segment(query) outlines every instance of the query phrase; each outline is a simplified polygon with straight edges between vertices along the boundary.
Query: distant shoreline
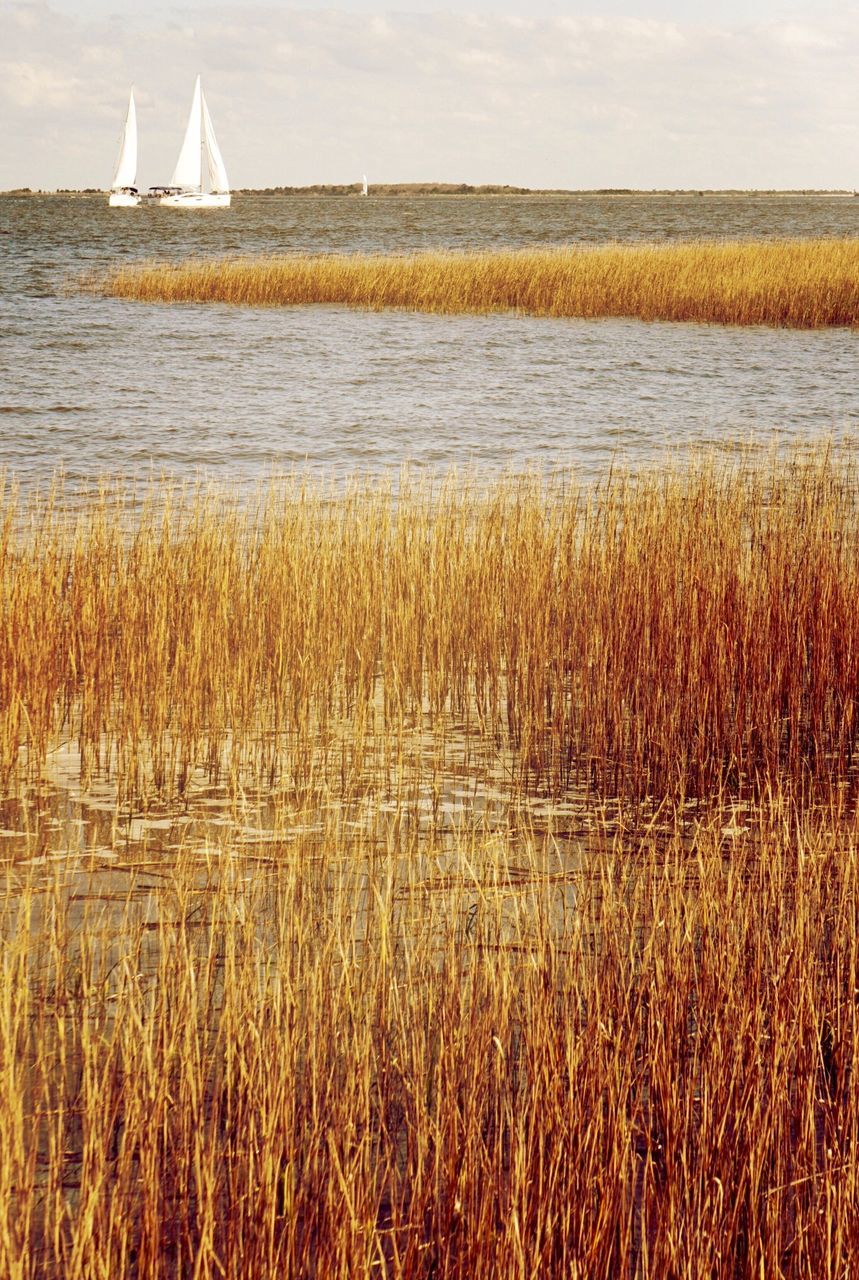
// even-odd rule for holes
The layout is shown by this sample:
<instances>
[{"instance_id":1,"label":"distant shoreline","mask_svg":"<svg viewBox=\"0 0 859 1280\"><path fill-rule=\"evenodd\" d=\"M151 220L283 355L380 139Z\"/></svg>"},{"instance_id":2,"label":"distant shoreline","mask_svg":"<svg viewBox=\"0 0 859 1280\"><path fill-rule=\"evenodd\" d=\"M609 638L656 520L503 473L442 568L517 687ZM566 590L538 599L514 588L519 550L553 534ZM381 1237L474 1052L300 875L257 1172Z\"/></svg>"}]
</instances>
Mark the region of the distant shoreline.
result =
<instances>
[{"instance_id":1,"label":"distant shoreline","mask_svg":"<svg viewBox=\"0 0 859 1280\"><path fill-rule=\"evenodd\" d=\"M684 189L634 189L628 188L576 189L535 189L513 186L428 183L401 183L397 184L369 184L368 193L370 197L448 196L502 196L573 197L708 197L733 196L744 197L767 196L790 196L853 197L853 190L798 190ZM360 196L360 183L349 186L319 185L304 187L281 187L241 190L238 194L261 195L332 196Z\"/></svg>"},{"instance_id":2,"label":"distant shoreline","mask_svg":"<svg viewBox=\"0 0 859 1280\"><path fill-rule=\"evenodd\" d=\"M757 198L762 197L849 198L858 193L847 189L642 189L620 188L584 189L536 189L506 185L478 185L443 183L381 183L369 185L369 198L390 198L468 196L489 197L628 198L686 197L691 198ZM323 197L361 198L361 183L347 184L318 184L307 186L282 186L262 188L235 188L233 194L254 196ZM17 188L0 191L0 197L31 195L36 196L106 196L108 191L91 188L47 191L27 188Z\"/></svg>"}]
</instances>

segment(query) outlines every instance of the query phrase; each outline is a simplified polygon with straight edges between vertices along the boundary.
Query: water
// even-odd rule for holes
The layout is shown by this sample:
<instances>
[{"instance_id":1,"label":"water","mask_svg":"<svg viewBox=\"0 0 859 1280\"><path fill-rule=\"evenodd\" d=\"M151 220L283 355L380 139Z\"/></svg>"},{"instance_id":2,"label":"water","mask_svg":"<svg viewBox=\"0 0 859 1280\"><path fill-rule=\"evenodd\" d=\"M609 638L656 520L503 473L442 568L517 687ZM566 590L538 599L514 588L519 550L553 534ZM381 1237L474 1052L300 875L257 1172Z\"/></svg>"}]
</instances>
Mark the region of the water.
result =
<instances>
[{"instance_id":1,"label":"water","mask_svg":"<svg viewBox=\"0 0 859 1280\"><path fill-rule=\"evenodd\" d=\"M395 754L361 728L364 774L352 789L315 785L301 805L285 783L279 793L240 796L199 776L180 801L151 797L121 804L109 773L84 780L72 729L58 735L38 784L0 796L0 943L10 980L31 984L10 1003L13 1033L23 1010L35 1012L11 1084L44 1080L42 1108L25 1132L27 1203L54 1205L75 1225L93 1188L84 1148L90 1131L115 1145L99 1194L116 1204L139 1162L132 1124L145 1088L125 1088L120 1069L139 1041L149 1052L178 1043L159 984L165 974L195 1011L190 1030L205 1050L199 1070L200 1123L219 1140L219 1068L206 1045L230 1044L230 1017L220 1018L228 982L240 983L228 1007L244 1014L233 1057L263 1038L284 1007L321 1047L317 1077L340 1070L342 1055L325 1058L329 982L334 1012L395 981L406 1013L436 1034L437 970L474 991L494 971L503 1024L483 1049L496 1081L527 1080L515 995L540 974L548 1010L569 997L605 955L628 953L642 970L641 1001L608 1011L598 1027L611 1052L613 1030L646 1011L653 969L676 922L692 921L697 956L706 918L731 891L712 878L735 847L745 877L758 820L739 807L709 807L697 858L688 858L675 812L657 801L638 832L620 808L578 795L517 794L513 747L479 733L476 715L469 729L437 717L434 739L421 717ZM844 200L238 200L230 212L199 216L152 209L109 211L104 199L0 199L0 436L0 465L35 486L62 465L70 479L207 471L227 482L246 482L295 463L335 475L412 463L433 468L569 464L596 473L614 456L633 466L693 445L840 435L858 424L856 336L850 332L798 333L659 324L353 313L333 308L277 311L135 305L81 294L64 283L121 258L286 249L398 250L713 235L854 234L859 202ZM383 1014L369 1030L392 1067L362 1064L387 1127L372 1136L387 1187L407 1151L405 1095L420 1099L432 1085L400 1064ZM645 1059L620 1161L634 1171L623 1194L633 1203L634 1266L650 1221L644 1171L666 1169ZM796 1069L789 1089L813 1097L811 1161L782 1162L794 1187L831 1168L832 1096ZM81 1044L89 1073L110 1085L110 1123L82 1110ZM694 1072L680 1073L699 1145L716 1127ZM776 914L793 910L776 840L776 892L764 876L760 893ZM818 950L809 948L803 979L833 996ZM252 1114L238 1106L229 1141L253 1149ZM187 1125L172 1109L165 1133L178 1154ZM353 725L344 721L342 751L324 743L330 760L347 760ZM686 1045L706 1022L690 996ZM300 1125L285 1134L304 1161L307 1145ZM6 1107L34 1110L24 1087ZM394 1189L406 1205L411 1191L404 1176Z\"/></svg>"},{"instance_id":2,"label":"water","mask_svg":"<svg viewBox=\"0 0 859 1280\"><path fill-rule=\"evenodd\" d=\"M798 332L639 322L359 313L338 308L284 309L143 305L88 296L73 288L75 279L122 259L267 252L506 248L574 242L664 240L702 237L847 236L859 232L859 201L841 198L647 197L343 199L237 196L230 210L193 215L163 209L109 210L104 197L21 197L0 199L0 465L27 486L43 483L60 466L73 483L104 473L134 478L201 473L239 484L298 466L333 477L412 464L441 470L467 464L478 470L573 465L586 474L600 472L612 459L637 467L691 446L802 441L847 434L859 424L857 337L852 331Z\"/></svg>"}]
</instances>

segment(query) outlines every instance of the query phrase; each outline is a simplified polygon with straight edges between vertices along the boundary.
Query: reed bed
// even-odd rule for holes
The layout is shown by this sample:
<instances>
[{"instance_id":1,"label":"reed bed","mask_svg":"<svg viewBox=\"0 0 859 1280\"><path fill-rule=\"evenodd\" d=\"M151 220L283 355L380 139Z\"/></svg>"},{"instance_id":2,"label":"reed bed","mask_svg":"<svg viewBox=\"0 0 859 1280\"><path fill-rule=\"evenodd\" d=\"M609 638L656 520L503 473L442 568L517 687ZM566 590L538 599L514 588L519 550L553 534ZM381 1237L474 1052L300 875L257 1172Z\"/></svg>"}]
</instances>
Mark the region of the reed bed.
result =
<instances>
[{"instance_id":1,"label":"reed bed","mask_svg":"<svg viewBox=\"0 0 859 1280\"><path fill-rule=\"evenodd\" d=\"M856 1249L859 1025L856 835L774 805L738 836L709 821L688 836L613 838L563 873L526 840L512 849L464 838L458 875L420 874L446 855L429 841L397 864L357 842L276 848L249 870L228 846L182 850L163 863L69 870L57 863L8 867L0 907L0 1273L16 1280L320 1277L667 1277L849 1276ZM575 886L575 910L553 915L550 897L563 879Z\"/></svg>"},{"instance_id":2,"label":"reed bed","mask_svg":"<svg viewBox=\"0 0 859 1280\"><path fill-rule=\"evenodd\" d=\"M859 474L850 454L823 447L813 456L717 459L583 487L571 476L332 486L287 479L243 504L204 487L135 493L107 483L89 495L2 496L0 521L0 1275L15 1280L252 1280L356 1277L425 1280L535 1277L848 1277L856 1256L859 1194L859 844L854 761L859 655Z\"/></svg>"},{"instance_id":3,"label":"reed bed","mask_svg":"<svg viewBox=\"0 0 859 1280\"><path fill-rule=\"evenodd\" d=\"M184 795L194 781L346 798L442 787L445 760L455 754L504 773L509 796L584 790L628 799L758 794L772 786L853 794L859 676L859 490L854 462L824 450L819 459L775 459L770 465L709 461L656 476L614 477L591 489L570 478L511 477L482 487L452 479L435 487L405 482L395 497L386 482L335 491L297 480L276 486L243 509L204 489L163 494L130 508L128 495L107 488L68 512L58 496L21 505L7 494L0 523L0 774L9 790L39 780L60 745L76 742L84 780L105 772L127 797Z\"/></svg>"},{"instance_id":4,"label":"reed bed","mask_svg":"<svg viewBox=\"0 0 859 1280\"><path fill-rule=\"evenodd\" d=\"M432 252L403 256L331 255L153 262L119 265L89 286L113 296L151 302L213 302L260 306L335 304L371 309L395 308L442 313L516 312L538 316L571 317L637 317L642 319L805 328L855 325L859 319L859 239L687 243L668 245L619 245L462 254Z\"/></svg>"}]
</instances>

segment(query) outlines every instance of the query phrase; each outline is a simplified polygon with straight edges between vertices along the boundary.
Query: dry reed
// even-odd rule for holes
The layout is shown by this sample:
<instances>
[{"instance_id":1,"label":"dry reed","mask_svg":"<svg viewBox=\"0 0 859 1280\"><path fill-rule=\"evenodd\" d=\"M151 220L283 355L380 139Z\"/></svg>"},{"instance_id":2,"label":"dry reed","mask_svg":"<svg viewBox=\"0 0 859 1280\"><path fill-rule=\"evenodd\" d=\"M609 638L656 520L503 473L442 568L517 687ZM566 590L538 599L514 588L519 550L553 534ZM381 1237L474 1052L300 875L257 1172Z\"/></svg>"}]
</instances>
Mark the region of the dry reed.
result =
<instances>
[{"instance_id":1,"label":"dry reed","mask_svg":"<svg viewBox=\"0 0 859 1280\"><path fill-rule=\"evenodd\" d=\"M245 508L202 489L153 494L141 504L112 487L75 501L4 497L0 527L0 756L7 792L0 872L0 1275L15 1280L262 1280L270 1277L519 1278L848 1276L858 1249L859 858L853 789L859 623L859 478L850 457L822 449L818 458L715 462L582 488L569 477L425 486L279 484ZM172 796L193 812L198 786L211 781L235 795L236 817L214 837L133 847L117 822L109 846L53 846L40 823L58 751L78 759L83 785L107 779L129 812ZM275 807L266 831L249 830L242 805L248 787ZM474 805L453 831L440 815L462 789ZM499 813L477 807L493 789Z\"/></svg>"},{"instance_id":2,"label":"dry reed","mask_svg":"<svg viewBox=\"0 0 859 1280\"><path fill-rule=\"evenodd\" d=\"M162 886L143 871L140 894L100 891L95 874L58 872L41 884L33 865L10 872L4 896L0 982L0 1273L18 1280L81 1280L99 1277L461 1277L668 1277L847 1276L856 1254L859 1187L857 847L854 831L835 832L773 809L748 833L728 840L710 823L692 837L614 839L561 874L526 840L504 859L496 845L464 842L458 876L421 878L418 851L398 863L341 836L332 846L284 845L250 870L229 848L173 854ZM575 883L575 909L560 918L550 905L561 878ZM420 849L429 866L443 854L429 842Z\"/></svg>"},{"instance_id":3,"label":"dry reed","mask_svg":"<svg viewBox=\"0 0 859 1280\"><path fill-rule=\"evenodd\" d=\"M285 256L281 258L196 260L175 264L159 262L117 266L91 286L114 296L145 301L184 302L223 302L242 305L338 304L373 309L392 307L442 313L514 311L539 316L574 317L630 316L645 319L811 328L856 324L859 317L859 239L733 242L702 242L665 245L623 245L466 254L423 253L412 256Z\"/></svg>"},{"instance_id":4,"label":"dry reed","mask_svg":"<svg viewBox=\"0 0 859 1280\"><path fill-rule=\"evenodd\" d=\"M70 518L53 499L20 511L7 501L0 547L0 772L9 785L39 777L51 749L70 736L80 744L84 775L105 767L125 794L183 792L195 773L215 782L356 794L402 781L404 754L420 735L456 732L490 759L510 750L511 786L557 793L573 785L606 795L708 795L723 788L755 791L776 779L796 787L854 777L859 667L858 481L853 463L825 454L819 461L775 461L770 468L708 462L659 477L615 478L591 491L570 480L504 479L482 490L462 483L404 486L396 498L385 484L336 493L296 481L271 490L255 509L234 509L215 493L177 493L131 514L122 495L102 493Z\"/></svg>"}]
</instances>

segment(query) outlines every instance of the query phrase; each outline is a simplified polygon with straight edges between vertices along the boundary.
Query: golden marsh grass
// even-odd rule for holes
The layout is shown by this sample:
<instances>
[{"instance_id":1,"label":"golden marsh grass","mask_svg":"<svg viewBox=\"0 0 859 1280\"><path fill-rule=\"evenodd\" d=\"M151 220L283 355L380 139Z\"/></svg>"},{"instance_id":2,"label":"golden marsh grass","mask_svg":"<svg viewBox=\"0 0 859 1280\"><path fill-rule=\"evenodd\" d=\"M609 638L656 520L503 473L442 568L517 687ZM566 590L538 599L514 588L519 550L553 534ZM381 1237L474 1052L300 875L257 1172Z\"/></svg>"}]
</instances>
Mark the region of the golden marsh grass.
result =
<instances>
[{"instance_id":1,"label":"golden marsh grass","mask_svg":"<svg viewBox=\"0 0 859 1280\"><path fill-rule=\"evenodd\" d=\"M274 1277L519 1278L847 1276L856 1254L859 1193L859 851L854 760L859 659L859 474L850 456L823 448L815 458L714 460L584 487L569 476L330 486L285 480L242 506L204 488L132 494L110 484L86 497L3 498L0 554L0 1275L17 1280L264 1280Z\"/></svg>"},{"instance_id":2,"label":"golden marsh grass","mask_svg":"<svg viewBox=\"0 0 859 1280\"><path fill-rule=\"evenodd\" d=\"M176 264L157 262L117 266L92 286L111 295L143 301L212 302L261 306L337 304L369 309L394 308L443 313L517 312L538 316L573 317L638 317L643 319L810 328L856 324L859 317L859 239L732 242L701 242L667 245L622 245L465 254L423 253L410 256L293 256L189 261Z\"/></svg>"},{"instance_id":3,"label":"golden marsh grass","mask_svg":"<svg viewBox=\"0 0 859 1280\"><path fill-rule=\"evenodd\" d=\"M460 874L444 877L427 870L442 853L429 840L398 866L356 842L272 846L265 862L245 862L228 843L110 868L5 867L0 980L0 1272L17 1280L105 1277L458 1277L470 1280L533 1276L820 1277L849 1275L856 1246L859 1027L856 828L834 829L776 807L731 839L712 821L688 835L611 837L563 873L523 839L511 850L464 840ZM561 877L573 883L575 908L559 920L549 905Z\"/></svg>"},{"instance_id":4,"label":"golden marsh grass","mask_svg":"<svg viewBox=\"0 0 859 1280\"><path fill-rule=\"evenodd\" d=\"M589 788L607 796L708 796L726 787L742 793L789 781L795 788L852 776L857 724L859 589L857 473L853 462L826 453L817 461L774 461L770 467L710 461L657 476L615 477L591 489L569 477L505 479L483 488L454 479L442 484L356 485L341 491L289 480L239 510L218 493L174 491L130 509L128 495L106 489L70 515L54 497L20 508L9 498L0 530L0 772L8 785L39 778L51 750L67 739L79 744L84 776L106 768L125 794L179 794L201 770L209 783L356 794L400 785L406 751L416 752L416 770L429 769L434 742L457 740L486 761L503 757L511 791Z\"/></svg>"}]
</instances>

